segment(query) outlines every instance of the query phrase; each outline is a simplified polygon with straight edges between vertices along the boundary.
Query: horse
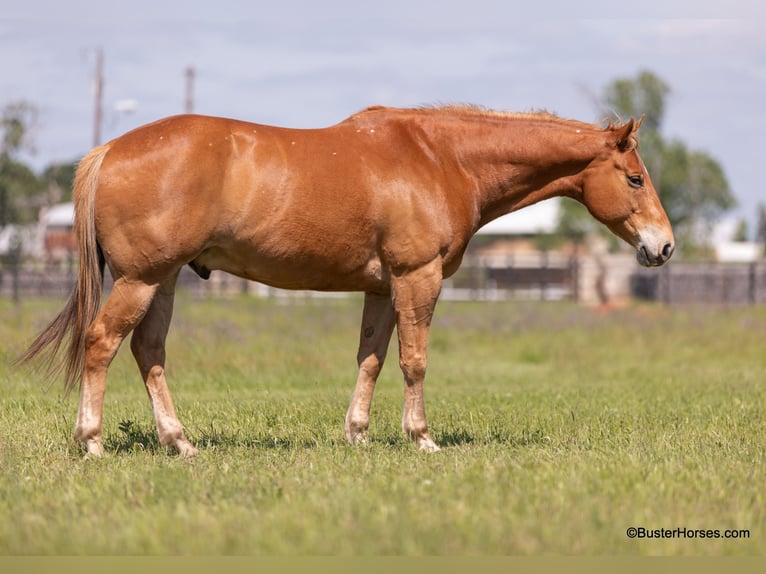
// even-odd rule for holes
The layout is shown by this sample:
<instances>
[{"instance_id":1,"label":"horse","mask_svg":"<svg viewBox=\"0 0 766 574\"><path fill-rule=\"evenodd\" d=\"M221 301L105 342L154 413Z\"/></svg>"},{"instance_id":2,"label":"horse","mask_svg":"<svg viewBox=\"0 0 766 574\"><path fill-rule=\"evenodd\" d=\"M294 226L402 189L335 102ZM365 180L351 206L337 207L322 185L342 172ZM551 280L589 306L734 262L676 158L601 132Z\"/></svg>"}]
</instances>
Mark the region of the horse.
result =
<instances>
[{"instance_id":1,"label":"horse","mask_svg":"<svg viewBox=\"0 0 766 574\"><path fill-rule=\"evenodd\" d=\"M130 348L140 370L152 408L160 444L185 456L197 454L176 414L165 376L165 343L171 319L177 276L186 264L204 279L215 269L279 288L365 292L357 358L358 374L344 426L345 439L354 444L367 442L372 395L395 326L399 342L399 364L404 378L403 433L423 451L440 450L429 434L423 393L429 329L443 280L456 272L472 234L491 220L543 200L563 195L583 203L593 217L634 248L642 266L662 266L674 252L673 230L638 151L639 119L599 126L542 112L514 113L455 105L402 109L372 106L333 126L320 129L292 129L197 115L173 116L142 126L90 151L78 165L73 190L76 234L80 257L78 279L62 311L18 359L22 364L38 357L50 378L63 374L66 390L81 386L74 436L85 445L86 456L102 456L102 413L108 367L125 337L132 332ZM101 304L105 266L115 279L110 294Z\"/></svg>"}]
</instances>

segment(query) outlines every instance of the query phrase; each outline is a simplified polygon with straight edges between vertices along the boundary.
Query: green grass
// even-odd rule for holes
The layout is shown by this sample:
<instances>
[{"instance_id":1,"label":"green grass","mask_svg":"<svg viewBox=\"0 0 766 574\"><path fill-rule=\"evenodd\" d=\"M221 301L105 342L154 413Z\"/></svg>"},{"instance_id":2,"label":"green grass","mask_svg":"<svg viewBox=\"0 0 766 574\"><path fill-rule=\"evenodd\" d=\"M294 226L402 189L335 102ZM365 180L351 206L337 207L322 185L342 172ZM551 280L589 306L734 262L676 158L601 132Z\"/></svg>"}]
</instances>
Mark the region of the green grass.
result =
<instances>
[{"instance_id":1,"label":"green grass","mask_svg":"<svg viewBox=\"0 0 766 574\"><path fill-rule=\"evenodd\" d=\"M351 447L343 441L343 419L353 385L361 299L276 301L243 298L203 301L180 297L168 343L168 378L182 422L201 454L190 462L166 453L158 444L143 386L125 344L110 370L104 421L105 458L85 461L71 436L77 405L76 396L64 397L58 386L47 390L29 371L13 372L7 364L59 308L60 302L28 301L20 310L0 301L0 554L343 554L350 555L517 554L752 555L766 552L766 422L766 309L635 307L604 315L565 303L440 303L432 332L426 393L429 423L443 452L426 456L402 438L400 427L402 387L394 342L374 400L369 447ZM750 529L749 539L628 539L629 526L651 529Z\"/></svg>"}]
</instances>

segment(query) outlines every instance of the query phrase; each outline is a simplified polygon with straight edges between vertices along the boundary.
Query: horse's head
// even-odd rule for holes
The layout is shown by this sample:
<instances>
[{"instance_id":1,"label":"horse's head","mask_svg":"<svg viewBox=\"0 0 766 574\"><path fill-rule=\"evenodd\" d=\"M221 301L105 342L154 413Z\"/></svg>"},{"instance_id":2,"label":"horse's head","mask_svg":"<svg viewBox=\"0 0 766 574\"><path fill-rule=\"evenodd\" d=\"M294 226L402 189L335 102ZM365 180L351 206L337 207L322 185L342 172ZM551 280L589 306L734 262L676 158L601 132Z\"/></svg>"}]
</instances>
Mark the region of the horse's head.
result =
<instances>
[{"instance_id":1,"label":"horse's head","mask_svg":"<svg viewBox=\"0 0 766 574\"><path fill-rule=\"evenodd\" d=\"M639 128L641 120L635 123L632 119L623 125L606 128L607 146L603 154L595 159L584 175L581 200L595 218L604 224L616 235L637 249L638 262L646 267L663 265L671 256L675 247L673 234L670 223L638 151L638 145L635 133Z\"/></svg>"}]
</instances>

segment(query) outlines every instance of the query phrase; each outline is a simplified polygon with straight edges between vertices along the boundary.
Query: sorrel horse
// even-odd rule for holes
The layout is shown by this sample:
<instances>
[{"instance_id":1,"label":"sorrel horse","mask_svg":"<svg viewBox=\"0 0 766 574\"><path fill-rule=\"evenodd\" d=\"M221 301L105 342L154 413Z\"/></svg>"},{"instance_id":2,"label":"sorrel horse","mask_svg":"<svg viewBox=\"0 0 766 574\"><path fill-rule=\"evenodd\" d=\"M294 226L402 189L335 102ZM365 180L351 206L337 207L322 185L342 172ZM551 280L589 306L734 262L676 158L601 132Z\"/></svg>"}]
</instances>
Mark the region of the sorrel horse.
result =
<instances>
[{"instance_id":1,"label":"sorrel horse","mask_svg":"<svg viewBox=\"0 0 766 574\"><path fill-rule=\"evenodd\" d=\"M80 162L74 186L75 226L80 252L79 279L63 310L20 358L23 363L42 353L51 375L63 370L68 391L80 381L81 396L74 434L92 455L102 455L102 412L107 370L123 339L133 330L131 345L150 399L161 443L189 456L196 453L177 418L165 376L165 341L171 318L177 275L187 263L204 279L215 269L281 288L365 292L358 356L358 378L345 422L345 437L352 443L366 441L372 395L395 325L398 335L404 385L403 430L423 451L439 450L428 433L423 394L429 328L443 279L455 273L471 236L488 221L547 198L566 195L583 203L594 217L636 249L639 263L652 267L666 262L675 248L670 224L638 152L636 135L640 120L603 128L546 114L510 114L463 106L415 109L369 108L330 128L310 130L285 129L226 119L189 115L167 118L132 131L92 151ZM103 273L106 264L114 279L113 289L101 307ZM66 339L64 361L55 358Z\"/></svg>"}]
</instances>

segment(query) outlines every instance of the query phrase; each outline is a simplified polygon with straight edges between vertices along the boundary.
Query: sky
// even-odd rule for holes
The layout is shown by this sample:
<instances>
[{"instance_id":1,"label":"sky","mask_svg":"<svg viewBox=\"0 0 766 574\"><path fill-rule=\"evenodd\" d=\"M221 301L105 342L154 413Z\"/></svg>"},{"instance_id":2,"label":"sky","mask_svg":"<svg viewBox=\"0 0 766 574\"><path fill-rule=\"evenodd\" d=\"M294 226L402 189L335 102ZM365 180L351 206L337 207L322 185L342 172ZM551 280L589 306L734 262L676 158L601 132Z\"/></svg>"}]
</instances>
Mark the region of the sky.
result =
<instances>
[{"instance_id":1,"label":"sky","mask_svg":"<svg viewBox=\"0 0 766 574\"><path fill-rule=\"evenodd\" d=\"M93 83L97 48L104 50L104 142L146 122L184 111L185 68L195 68L194 112L291 127L320 127L334 124L370 104L406 107L442 103L471 103L508 111L546 110L585 121L598 121L604 116L598 102L607 83L650 69L671 86L662 133L715 157L723 167L739 206L727 216L747 219L753 232L757 203L766 201L760 169L764 154L760 136L766 132L766 34L762 33L765 13L758 0L691 0L631 3L559 0L376 1L242 0L96 2L92 0L25 0L0 9L0 106L23 99L35 104L40 112L33 134L35 151L22 158L36 168L81 157L93 144Z\"/></svg>"}]
</instances>

